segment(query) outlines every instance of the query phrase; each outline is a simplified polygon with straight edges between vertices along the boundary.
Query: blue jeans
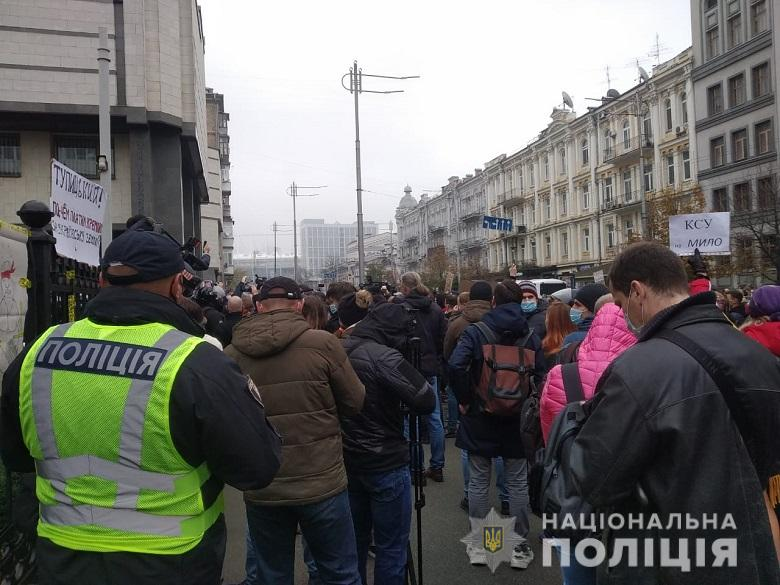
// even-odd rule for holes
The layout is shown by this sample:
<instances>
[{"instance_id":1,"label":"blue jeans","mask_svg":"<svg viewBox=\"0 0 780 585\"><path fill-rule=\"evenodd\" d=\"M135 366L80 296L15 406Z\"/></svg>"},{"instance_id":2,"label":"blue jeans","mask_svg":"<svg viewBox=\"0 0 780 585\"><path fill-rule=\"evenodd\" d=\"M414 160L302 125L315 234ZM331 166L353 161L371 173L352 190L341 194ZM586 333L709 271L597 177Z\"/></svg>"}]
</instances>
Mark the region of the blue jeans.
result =
<instances>
[{"instance_id":1,"label":"blue jeans","mask_svg":"<svg viewBox=\"0 0 780 585\"><path fill-rule=\"evenodd\" d=\"M366 576L366 565L372 530L376 551L373 585L403 585L407 558L407 548L411 524L411 481L408 467L404 466L391 471L369 474L348 473L349 485L348 489L357 545L358 567L364 584L368 583Z\"/></svg>"},{"instance_id":2,"label":"blue jeans","mask_svg":"<svg viewBox=\"0 0 780 585\"><path fill-rule=\"evenodd\" d=\"M497 457L493 459L495 465L496 477L496 487L498 491L500 500L502 502L508 502L509 498L504 479L504 467L503 458ZM464 497L468 499L468 488L470 479L469 462L469 456L467 450L461 450L462 455L461 459L462 467L462 471L464 482Z\"/></svg>"},{"instance_id":3,"label":"blue jeans","mask_svg":"<svg viewBox=\"0 0 780 585\"><path fill-rule=\"evenodd\" d=\"M574 554L574 549L576 545L576 541L570 541L570 551L563 551L561 545L555 545L554 548L560 560L563 554L567 554L570 566L566 567L561 566L561 570L563 579L563 585L596 585L597 581L597 567L585 567L578 563Z\"/></svg>"},{"instance_id":4,"label":"blue jeans","mask_svg":"<svg viewBox=\"0 0 780 585\"><path fill-rule=\"evenodd\" d=\"M447 385L447 410L448 414L447 427L447 432L453 433L456 431L460 415L458 407L458 401L451 386Z\"/></svg>"},{"instance_id":5,"label":"blue jeans","mask_svg":"<svg viewBox=\"0 0 780 585\"><path fill-rule=\"evenodd\" d=\"M426 379L433 388L436 400L436 404L434 412L428 415L424 415L427 421L430 439L430 443L431 455L429 463L429 469L443 469L445 462L444 454L445 452L445 435L441 417L441 404L438 389L438 378L434 377ZM421 445L420 450L422 453L413 457L412 467L417 468L419 459L422 458L424 468L424 450ZM407 438L409 437L408 428L408 417L405 417L404 428L404 433Z\"/></svg>"},{"instance_id":6,"label":"blue jeans","mask_svg":"<svg viewBox=\"0 0 780 585\"><path fill-rule=\"evenodd\" d=\"M247 519L258 558L257 562L259 582L264 584L294 585L295 544L296 530L299 525L317 566L320 580L324 585L361 585L358 569L355 537L349 505L349 499L346 489L335 496L313 504L278 506L259 505L247 502Z\"/></svg>"},{"instance_id":7,"label":"blue jeans","mask_svg":"<svg viewBox=\"0 0 780 585\"><path fill-rule=\"evenodd\" d=\"M247 526L246 537L246 554L245 569L246 575L244 583L247 585L259 585L257 574L257 555L249 529Z\"/></svg>"}]
</instances>

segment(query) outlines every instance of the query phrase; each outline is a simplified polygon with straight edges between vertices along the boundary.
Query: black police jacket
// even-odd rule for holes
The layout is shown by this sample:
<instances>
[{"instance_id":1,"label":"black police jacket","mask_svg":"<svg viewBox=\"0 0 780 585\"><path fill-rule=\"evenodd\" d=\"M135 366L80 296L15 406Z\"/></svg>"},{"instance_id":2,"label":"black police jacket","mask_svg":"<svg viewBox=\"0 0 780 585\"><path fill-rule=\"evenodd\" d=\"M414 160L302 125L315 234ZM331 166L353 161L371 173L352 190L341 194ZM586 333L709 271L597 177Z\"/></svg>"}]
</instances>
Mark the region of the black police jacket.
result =
<instances>
[{"instance_id":1,"label":"black police jacket","mask_svg":"<svg viewBox=\"0 0 780 585\"><path fill-rule=\"evenodd\" d=\"M269 484L280 467L281 441L274 429L267 423L262 405L250 392L247 379L232 360L210 344L202 343L195 348L183 363L173 384L169 408L170 429L174 445L184 459L194 467L207 463L213 475L201 488L204 506L210 506L226 483L240 490L260 489ZM149 323L165 323L191 335L202 337L204 331L190 319L183 309L169 299L152 293L124 287L109 287L102 290L86 307L85 316L97 323L122 326ZM13 361L3 377L0 413L0 456L11 471L34 472L34 462L23 441L19 415L19 380L21 366L29 346ZM54 553L58 547L51 542L45 555L38 555L43 570L65 575L72 563L73 551L61 550L59 555ZM100 575L106 570L98 555L83 555L78 565L83 572L82 583L113 582L115 575ZM155 583L167 583L171 575L178 577L180 559L174 554L166 563L154 557ZM224 521L212 525L201 544L209 549L201 556L215 559L214 546L224 546ZM132 560L133 554L116 556Z\"/></svg>"}]
</instances>

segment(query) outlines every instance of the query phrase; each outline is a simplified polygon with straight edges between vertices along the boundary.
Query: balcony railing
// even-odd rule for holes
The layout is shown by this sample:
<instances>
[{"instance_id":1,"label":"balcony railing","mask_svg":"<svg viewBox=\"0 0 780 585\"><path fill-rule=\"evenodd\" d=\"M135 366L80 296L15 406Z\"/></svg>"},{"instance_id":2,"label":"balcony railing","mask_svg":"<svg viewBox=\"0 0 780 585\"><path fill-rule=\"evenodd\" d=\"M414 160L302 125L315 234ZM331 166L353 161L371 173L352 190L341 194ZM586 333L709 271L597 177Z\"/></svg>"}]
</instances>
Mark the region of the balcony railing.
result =
<instances>
[{"instance_id":1,"label":"balcony railing","mask_svg":"<svg viewBox=\"0 0 780 585\"><path fill-rule=\"evenodd\" d=\"M633 136L627 141L620 138L616 138L614 144L609 148L603 149L603 163L621 164L627 162L633 158L639 158L640 154L644 156L652 155L652 150L654 145L652 136L642 134L639 136Z\"/></svg>"},{"instance_id":2,"label":"balcony railing","mask_svg":"<svg viewBox=\"0 0 780 585\"><path fill-rule=\"evenodd\" d=\"M468 221L474 219L483 217L485 215L485 211L482 209L473 210L467 211L461 215L460 220L463 221Z\"/></svg>"}]
</instances>

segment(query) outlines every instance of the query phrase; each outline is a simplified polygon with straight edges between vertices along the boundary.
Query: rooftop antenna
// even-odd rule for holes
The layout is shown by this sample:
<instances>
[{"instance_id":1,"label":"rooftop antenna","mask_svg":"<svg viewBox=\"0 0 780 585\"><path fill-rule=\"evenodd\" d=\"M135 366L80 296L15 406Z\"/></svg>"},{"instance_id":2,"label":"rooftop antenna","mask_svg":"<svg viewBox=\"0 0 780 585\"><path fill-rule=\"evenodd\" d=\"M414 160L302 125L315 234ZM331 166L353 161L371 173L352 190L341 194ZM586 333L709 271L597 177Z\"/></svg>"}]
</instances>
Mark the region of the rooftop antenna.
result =
<instances>
[{"instance_id":1,"label":"rooftop antenna","mask_svg":"<svg viewBox=\"0 0 780 585\"><path fill-rule=\"evenodd\" d=\"M573 101L570 95L565 91L563 91L562 94L563 103L571 109L573 110L574 108Z\"/></svg>"},{"instance_id":2,"label":"rooftop antenna","mask_svg":"<svg viewBox=\"0 0 780 585\"><path fill-rule=\"evenodd\" d=\"M608 64L606 67L606 72L607 88L608 90L611 89L611 83L610 70Z\"/></svg>"},{"instance_id":3,"label":"rooftop antenna","mask_svg":"<svg viewBox=\"0 0 780 585\"><path fill-rule=\"evenodd\" d=\"M651 57L655 57L656 61L656 65L660 65L660 59L661 55L668 52L668 49L660 43L660 38L658 32L656 34L655 42L652 49L647 55Z\"/></svg>"}]
</instances>

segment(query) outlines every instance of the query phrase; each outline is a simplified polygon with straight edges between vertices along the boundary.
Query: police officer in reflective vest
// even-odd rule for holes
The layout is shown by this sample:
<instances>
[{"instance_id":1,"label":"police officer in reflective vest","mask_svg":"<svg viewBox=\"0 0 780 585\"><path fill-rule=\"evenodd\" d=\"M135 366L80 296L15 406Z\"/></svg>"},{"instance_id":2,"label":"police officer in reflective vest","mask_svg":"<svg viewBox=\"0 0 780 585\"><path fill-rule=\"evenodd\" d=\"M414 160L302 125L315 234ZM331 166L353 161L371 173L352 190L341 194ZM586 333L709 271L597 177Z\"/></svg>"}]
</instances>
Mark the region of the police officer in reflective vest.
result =
<instances>
[{"instance_id":1,"label":"police officer in reflective vest","mask_svg":"<svg viewBox=\"0 0 780 585\"><path fill-rule=\"evenodd\" d=\"M220 583L226 540L222 490L225 482L241 490L261 489L270 483L280 464L280 438L267 422L257 389L229 358L201 338L203 332L175 302L182 292L179 274L184 266L178 246L166 236L148 231L128 230L109 245L101 267L105 286L87 306L85 319L52 327L31 344L11 365L4 376L0 422L0 448L5 465L16 471L35 471L39 511L37 556L40 583L119 584Z\"/></svg>"}]
</instances>

